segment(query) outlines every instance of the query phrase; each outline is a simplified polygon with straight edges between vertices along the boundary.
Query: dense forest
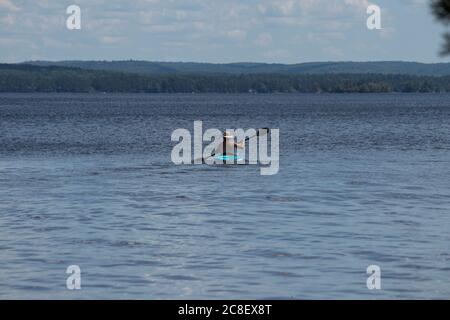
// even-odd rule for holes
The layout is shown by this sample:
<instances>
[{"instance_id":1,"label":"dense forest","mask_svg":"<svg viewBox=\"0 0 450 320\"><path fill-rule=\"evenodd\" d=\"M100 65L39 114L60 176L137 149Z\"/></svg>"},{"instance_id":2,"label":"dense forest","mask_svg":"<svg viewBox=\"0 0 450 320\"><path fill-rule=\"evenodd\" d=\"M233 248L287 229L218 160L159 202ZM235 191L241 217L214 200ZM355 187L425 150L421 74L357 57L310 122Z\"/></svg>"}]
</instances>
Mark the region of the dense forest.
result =
<instances>
[{"instance_id":1,"label":"dense forest","mask_svg":"<svg viewBox=\"0 0 450 320\"><path fill-rule=\"evenodd\" d=\"M23 64L0 64L0 92L98 92L189 93L193 92L204 93L216 92L221 93L288 93L292 92L307 93L333 92L337 93L348 92L450 92L450 76L435 77L429 76L378 74L237 74L212 73L206 74L143 74L49 66L35 66Z\"/></svg>"},{"instance_id":2,"label":"dense forest","mask_svg":"<svg viewBox=\"0 0 450 320\"><path fill-rule=\"evenodd\" d=\"M146 74L208 74L213 73L236 74L319 74L343 73L362 74L366 73L389 74L402 74L432 76L443 76L450 75L450 63L426 63L395 61L361 62L314 62L294 64L242 63L228 63L224 64L183 62L159 62L134 60L116 61L78 61L31 61L26 63L39 66L53 66L79 68L84 69Z\"/></svg>"}]
</instances>

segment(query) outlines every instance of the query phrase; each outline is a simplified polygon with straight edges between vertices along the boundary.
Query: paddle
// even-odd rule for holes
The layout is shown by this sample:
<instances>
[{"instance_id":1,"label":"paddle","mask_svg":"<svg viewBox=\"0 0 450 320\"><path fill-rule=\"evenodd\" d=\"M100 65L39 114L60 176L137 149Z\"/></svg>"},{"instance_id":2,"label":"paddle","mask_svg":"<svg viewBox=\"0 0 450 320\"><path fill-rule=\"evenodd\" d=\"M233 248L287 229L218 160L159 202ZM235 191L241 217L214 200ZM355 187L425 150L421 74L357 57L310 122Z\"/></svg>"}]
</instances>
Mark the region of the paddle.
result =
<instances>
[{"instance_id":1,"label":"paddle","mask_svg":"<svg viewBox=\"0 0 450 320\"><path fill-rule=\"evenodd\" d=\"M247 142L251 139L255 137L258 137L263 136L269 133L270 129L268 128L259 128L261 129L257 129L257 131L256 136L248 137L245 139L245 142Z\"/></svg>"}]
</instances>

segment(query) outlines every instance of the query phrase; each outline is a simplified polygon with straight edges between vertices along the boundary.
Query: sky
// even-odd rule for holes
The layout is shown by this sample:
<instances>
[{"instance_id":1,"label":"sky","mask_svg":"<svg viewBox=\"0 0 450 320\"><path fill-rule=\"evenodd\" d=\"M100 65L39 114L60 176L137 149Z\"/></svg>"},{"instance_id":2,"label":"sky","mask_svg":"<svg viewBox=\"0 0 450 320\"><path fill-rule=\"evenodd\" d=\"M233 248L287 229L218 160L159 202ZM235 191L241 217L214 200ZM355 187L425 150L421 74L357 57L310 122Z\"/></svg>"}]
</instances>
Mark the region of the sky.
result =
<instances>
[{"instance_id":1,"label":"sky","mask_svg":"<svg viewBox=\"0 0 450 320\"><path fill-rule=\"evenodd\" d=\"M18 62L32 60L118 60L183 61L222 63L237 62L294 63L317 61L378 61L395 60L429 62L448 62L449 58L439 57L444 27L435 20L431 12L428 0L213 0L0 0L0 62ZM81 9L81 30L69 30L66 26L66 8L71 5L78 5ZM365 22L369 16L366 11L369 4L377 4L381 9L381 30L369 30Z\"/></svg>"}]
</instances>

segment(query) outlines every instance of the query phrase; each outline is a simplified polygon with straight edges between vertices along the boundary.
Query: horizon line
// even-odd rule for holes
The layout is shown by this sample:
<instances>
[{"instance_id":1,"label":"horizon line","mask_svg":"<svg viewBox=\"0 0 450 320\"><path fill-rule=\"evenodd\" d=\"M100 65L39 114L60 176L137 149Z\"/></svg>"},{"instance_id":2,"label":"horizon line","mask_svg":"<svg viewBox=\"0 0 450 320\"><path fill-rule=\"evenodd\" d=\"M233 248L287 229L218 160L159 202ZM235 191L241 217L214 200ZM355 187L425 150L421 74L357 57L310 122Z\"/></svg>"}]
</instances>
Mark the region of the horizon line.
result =
<instances>
[{"instance_id":1,"label":"horizon line","mask_svg":"<svg viewBox=\"0 0 450 320\"><path fill-rule=\"evenodd\" d=\"M409 60L327 60L319 61L321 60L311 61L290 63L278 62L268 62L246 61L224 62L189 61L161 60L152 60L130 59L115 59L111 60L101 59L78 59L56 60L43 60L40 59L36 60L28 60L17 62L0 62L2 64L23 64L37 62L49 62L53 63L66 62L137 62L160 63L173 63L196 64L230 65L231 64L249 64L272 65L285 65L287 66L304 64L325 63L404 63L427 64L429 65L434 64L449 64L450 61L446 62L425 62Z\"/></svg>"}]
</instances>

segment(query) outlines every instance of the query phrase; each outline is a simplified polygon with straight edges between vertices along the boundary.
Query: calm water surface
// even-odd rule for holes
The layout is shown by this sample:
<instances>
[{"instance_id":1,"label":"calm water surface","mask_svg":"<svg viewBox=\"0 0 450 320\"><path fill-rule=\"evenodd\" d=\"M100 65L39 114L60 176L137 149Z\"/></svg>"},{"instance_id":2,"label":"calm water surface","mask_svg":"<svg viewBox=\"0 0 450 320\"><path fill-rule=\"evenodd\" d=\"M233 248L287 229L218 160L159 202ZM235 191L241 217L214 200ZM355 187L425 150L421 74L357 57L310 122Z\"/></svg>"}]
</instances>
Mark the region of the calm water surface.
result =
<instances>
[{"instance_id":1,"label":"calm water surface","mask_svg":"<svg viewBox=\"0 0 450 320\"><path fill-rule=\"evenodd\" d=\"M85 299L96 298L181 299L204 298L281 298L310 299L450 298L450 95L409 94L337 95L167 95L1 94L0 99L0 298ZM280 172L274 176L260 176L259 166L174 166L170 160L172 130L179 128L193 130L193 120L203 120L204 128L231 128L268 127L281 129ZM82 271L82 290L66 290L66 267L79 264ZM381 266L382 290L371 291L366 288L366 268L370 265Z\"/></svg>"}]
</instances>

